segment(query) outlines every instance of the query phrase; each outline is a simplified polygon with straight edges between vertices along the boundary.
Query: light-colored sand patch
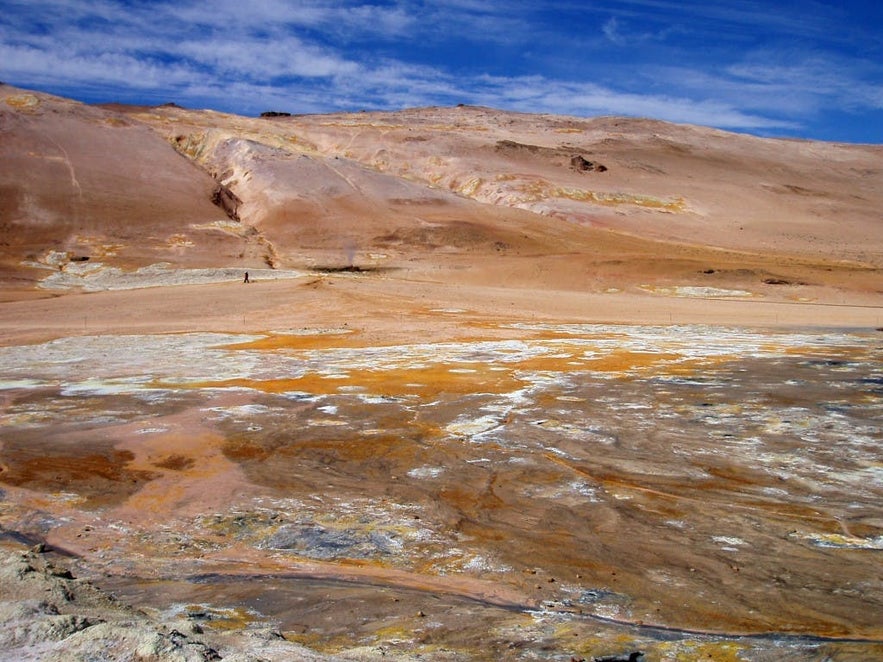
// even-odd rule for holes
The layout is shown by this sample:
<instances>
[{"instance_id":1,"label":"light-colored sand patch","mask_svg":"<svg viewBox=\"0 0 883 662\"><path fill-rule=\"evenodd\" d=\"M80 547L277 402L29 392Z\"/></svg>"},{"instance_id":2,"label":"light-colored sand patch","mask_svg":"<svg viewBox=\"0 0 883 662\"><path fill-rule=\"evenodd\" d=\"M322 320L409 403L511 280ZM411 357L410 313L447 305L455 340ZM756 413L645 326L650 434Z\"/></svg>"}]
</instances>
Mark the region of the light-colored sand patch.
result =
<instances>
[{"instance_id":1,"label":"light-colored sand patch","mask_svg":"<svg viewBox=\"0 0 883 662\"><path fill-rule=\"evenodd\" d=\"M240 237L247 236L252 230L252 228L237 221L226 219L206 223L198 224L191 224L190 227L196 230L217 230L231 235Z\"/></svg>"},{"instance_id":2,"label":"light-colored sand patch","mask_svg":"<svg viewBox=\"0 0 883 662\"><path fill-rule=\"evenodd\" d=\"M813 533L801 535L800 537L809 541L819 547L827 548L857 550L883 550L883 536L879 536L872 538L864 538L839 534L829 534Z\"/></svg>"},{"instance_id":3,"label":"light-colored sand patch","mask_svg":"<svg viewBox=\"0 0 883 662\"><path fill-rule=\"evenodd\" d=\"M4 379L0 381L0 390L27 389L33 389L44 385L44 382L33 379Z\"/></svg>"},{"instance_id":4,"label":"light-colored sand patch","mask_svg":"<svg viewBox=\"0 0 883 662\"><path fill-rule=\"evenodd\" d=\"M39 98L33 94L23 93L24 94L8 95L5 99L5 103L10 107L22 111L30 111L36 109L41 103Z\"/></svg>"},{"instance_id":5,"label":"light-colored sand patch","mask_svg":"<svg viewBox=\"0 0 883 662\"><path fill-rule=\"evenodd\" d=\"M53 273L42 280L38 286L44 289L57 290L80 289L86 291L124 290L153 287L208 284L213 283L242 281L244 269L233 268L178 269L167 263L159 263L140 268L130 272L98 262L74 262L60 265L60 270ZM286 270L258 269L249 269L249 281L293 279L303 277L305 272Z\"/></svg>"},{"instance_id":6,"label":"light-colored sand patch","mask_svg":"<svg viewBox=\"0 0 883 662\"><path fill-rule=\"evenodd\" d=\"M718 288L712 287L686 286L676 286L668 287L649 285L642 285L641 289L648 292L659 295L668 296L698 298L744 298L758 296L753 293L746 290Z\"/></svg>"},{"instance_id":7,"label":"light-colored sand patch","mask_svg":"<svg viewBox=\"0 0 883 662\"><path fill-rule=\"evenodd\" d=\"M421 467L416 467L408 471L407 475L413 478L425 479L432 478L437 478L445 472L445 467L423 466Z\"/></svg>"},{"instance_id":8,"label":"light-colored sand patch","mask_svg":"<svg viewBox=\"0 0 883 662\"><path fill-rule=\"evenodd\" d=\"M499 426L500 422L498 418L491 416L484 416L474 419L459 419L446 426L446 430L452 434L462 436L471 437L491 430Z\"/></svg>"}]
</instances>

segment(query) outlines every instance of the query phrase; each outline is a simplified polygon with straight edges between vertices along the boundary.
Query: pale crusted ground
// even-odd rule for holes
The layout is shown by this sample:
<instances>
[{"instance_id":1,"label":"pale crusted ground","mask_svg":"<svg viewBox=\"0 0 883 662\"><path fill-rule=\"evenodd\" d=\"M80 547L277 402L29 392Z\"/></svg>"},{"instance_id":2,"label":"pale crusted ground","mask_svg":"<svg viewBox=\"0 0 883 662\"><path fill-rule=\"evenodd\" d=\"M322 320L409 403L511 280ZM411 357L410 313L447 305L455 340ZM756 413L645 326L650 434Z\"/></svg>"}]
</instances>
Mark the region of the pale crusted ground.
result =
<instances>
[{"instance_id":1,"label":"pale crusted ground","mask_svg":"<svg viewBox=\"0 0 883 662\"><path fill-rule=\"evenodd\" d=\"M398 341L378 341L371 324L280 328L272 332L87 334L0 348L4 496L3 527L71 554L78 570L127 601L153 607L161 623L191 612L205 614L212 634L279 627L287 638L350 659L409 654L490 660L515 647L529 660L543 650L586 655L640 647L656 659L687 659L698 650L731 659L814 659L825 652L847 659L873 656L880 646L874 612L882 599L873 556L883 543L877 513L880 405L877 331L804 328L759 329L714 325L573 324L532 317L494 318L447 306L420 310L420 319L451 322L449 329L399 322Z\"/></svg>"}]
</instances>

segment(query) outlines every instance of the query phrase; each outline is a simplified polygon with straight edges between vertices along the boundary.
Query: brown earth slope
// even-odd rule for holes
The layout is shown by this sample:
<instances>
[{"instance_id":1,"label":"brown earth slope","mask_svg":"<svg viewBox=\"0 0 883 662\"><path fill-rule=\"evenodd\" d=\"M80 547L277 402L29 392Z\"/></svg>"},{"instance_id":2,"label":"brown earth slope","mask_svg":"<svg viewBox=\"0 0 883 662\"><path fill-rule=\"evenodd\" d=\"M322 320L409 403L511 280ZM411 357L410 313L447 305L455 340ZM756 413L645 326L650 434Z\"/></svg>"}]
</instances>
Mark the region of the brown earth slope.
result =
<instances>
[{"instance_id":1,"label":"brown earth slope","mask_svg":"<svg viewBox=\"0 0 883 662\"><path fill-rule=\"evenodd\" d=\"M3 86L0 107L3 136L0 181L4 298L22 296L55 269L90 278L107 266L128 270L166 261L175 267L403 269L451 282L560 291L607 292L612 289L669 294L685 287L739 290L777 300L844 302L846 294L862 304L879 295L882 258L879 209L883 200L883 148L763 139L696 127L618 118L583 119L510 113L471 107L416 109L394 113L248 118L176 107L95 107Z\"/></svg>"},{"instance_id":2,"label":"brown earth slope","mask_svg":"<svg viewBox=\"0 0 883 662\"><path fill-rule=\"evenodd\" d=\"M180 157L143 125L115 113L50 96L0 86L0 277L5 288L29 288L49 270L57 269L71 261L100 261L129 269L168 260L181 266L214 264L237 258L246 248L247 240L235 233L219 231L214 224L228 215L211 201L217 185L205 172Z\"/></svg>"}]
</instances>

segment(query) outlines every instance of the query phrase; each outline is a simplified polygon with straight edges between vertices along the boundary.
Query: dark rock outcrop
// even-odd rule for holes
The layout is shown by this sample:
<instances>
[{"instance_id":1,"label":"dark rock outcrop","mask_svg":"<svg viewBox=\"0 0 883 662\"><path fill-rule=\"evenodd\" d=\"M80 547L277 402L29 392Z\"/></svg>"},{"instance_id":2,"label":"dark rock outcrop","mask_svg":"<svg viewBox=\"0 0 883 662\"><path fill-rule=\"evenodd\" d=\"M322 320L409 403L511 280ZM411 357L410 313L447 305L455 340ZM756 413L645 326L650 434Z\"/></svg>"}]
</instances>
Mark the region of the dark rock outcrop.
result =
<instances>
[{"instance_id":1,"label":"dark rock outcrop","mask_svg":"<svg viewBox=\"0 0 883 662\"><path fill-rule=\"evenodd\" d=\"M510 140L501 140L496 143L496 151L502 151L521 150L536 154L542 151L554 151L536 145L521 143Z\"/></svg>"},{"instance_id":2,"label":"dark rock outcrop","mask_svg":"<svg viewBox=\"0 0 883 662\"><path fill-rule=\"evenodd\" d=\"M240 221L238 210L242 202L229 188L223 185L219 184L213 192L211 197L212 203L224 210L224 211L229 218L236 221Z\"/></svg>"},{"instance_id":3,"label":"dark rock outcrop","mask_svg":"<svg viewBox=\"0 0 883 662\"><path fill-rule=\"evenodd\" d=\"M572 168L580 172L587 172L592 171L603 172L607 171L607 167L601 164L590 161L586 159L581 155L575 155L571 157L570 163Z\"/></svg>"},{"instance_id":4,"label":"dark rock outcrop","mask_svg":"<svg viewBox=\"0 0 883 662\"><path fill-rule=\"evenodd\" d=\"M536 156L562 167L566 165L568 156L571 169L580 172L606 172L607 167L599 163L591 161L579 154L574 155L570 148L564 147L553 148L507 140L501 140L496 142L494 149L497 153L531 155Z\"/></svg>"},{"instance_id":5,"label":"dark rock outcrop","mask_svg":"<svg viewBox=\"0 0 883 662\"><path fill-rule=\"evenodd\" d=\"M594 662L638 662L639 658L643 657L644 653L640 651L635 651L630 653L621 655L614 655L598 657L593 658Z\"/></svg>"}]
</instances>

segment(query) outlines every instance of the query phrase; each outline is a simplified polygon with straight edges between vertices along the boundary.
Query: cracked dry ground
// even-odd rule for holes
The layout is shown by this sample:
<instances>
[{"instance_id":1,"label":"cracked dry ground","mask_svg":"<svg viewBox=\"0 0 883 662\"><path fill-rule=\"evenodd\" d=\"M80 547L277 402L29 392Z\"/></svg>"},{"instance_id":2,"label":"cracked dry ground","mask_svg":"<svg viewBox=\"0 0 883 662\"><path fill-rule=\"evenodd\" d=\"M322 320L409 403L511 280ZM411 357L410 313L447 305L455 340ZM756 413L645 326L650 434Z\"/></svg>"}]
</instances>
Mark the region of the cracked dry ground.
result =
<instances>
[{"instance_id":1,"label":"cracked dry ground","mask_svg":"<svg viewBox=\"0 0 883 662\"><path fill-rule=\"evenodd\" d=\"M287 638L331 654L424 653L433 659L563 659L642 649L649 659L868 659L883 656L879 551L883 546L880 423L883 412L880 334L842 331L757 331L733 328L518 324L474 326L470 340L376 347L344 329L265 333L86 336L0 349L1 524L8 536L43 540L76 556L77 571L127 601L204 620L209 630L277 625Z\"/></svg>"}]
</instances>

